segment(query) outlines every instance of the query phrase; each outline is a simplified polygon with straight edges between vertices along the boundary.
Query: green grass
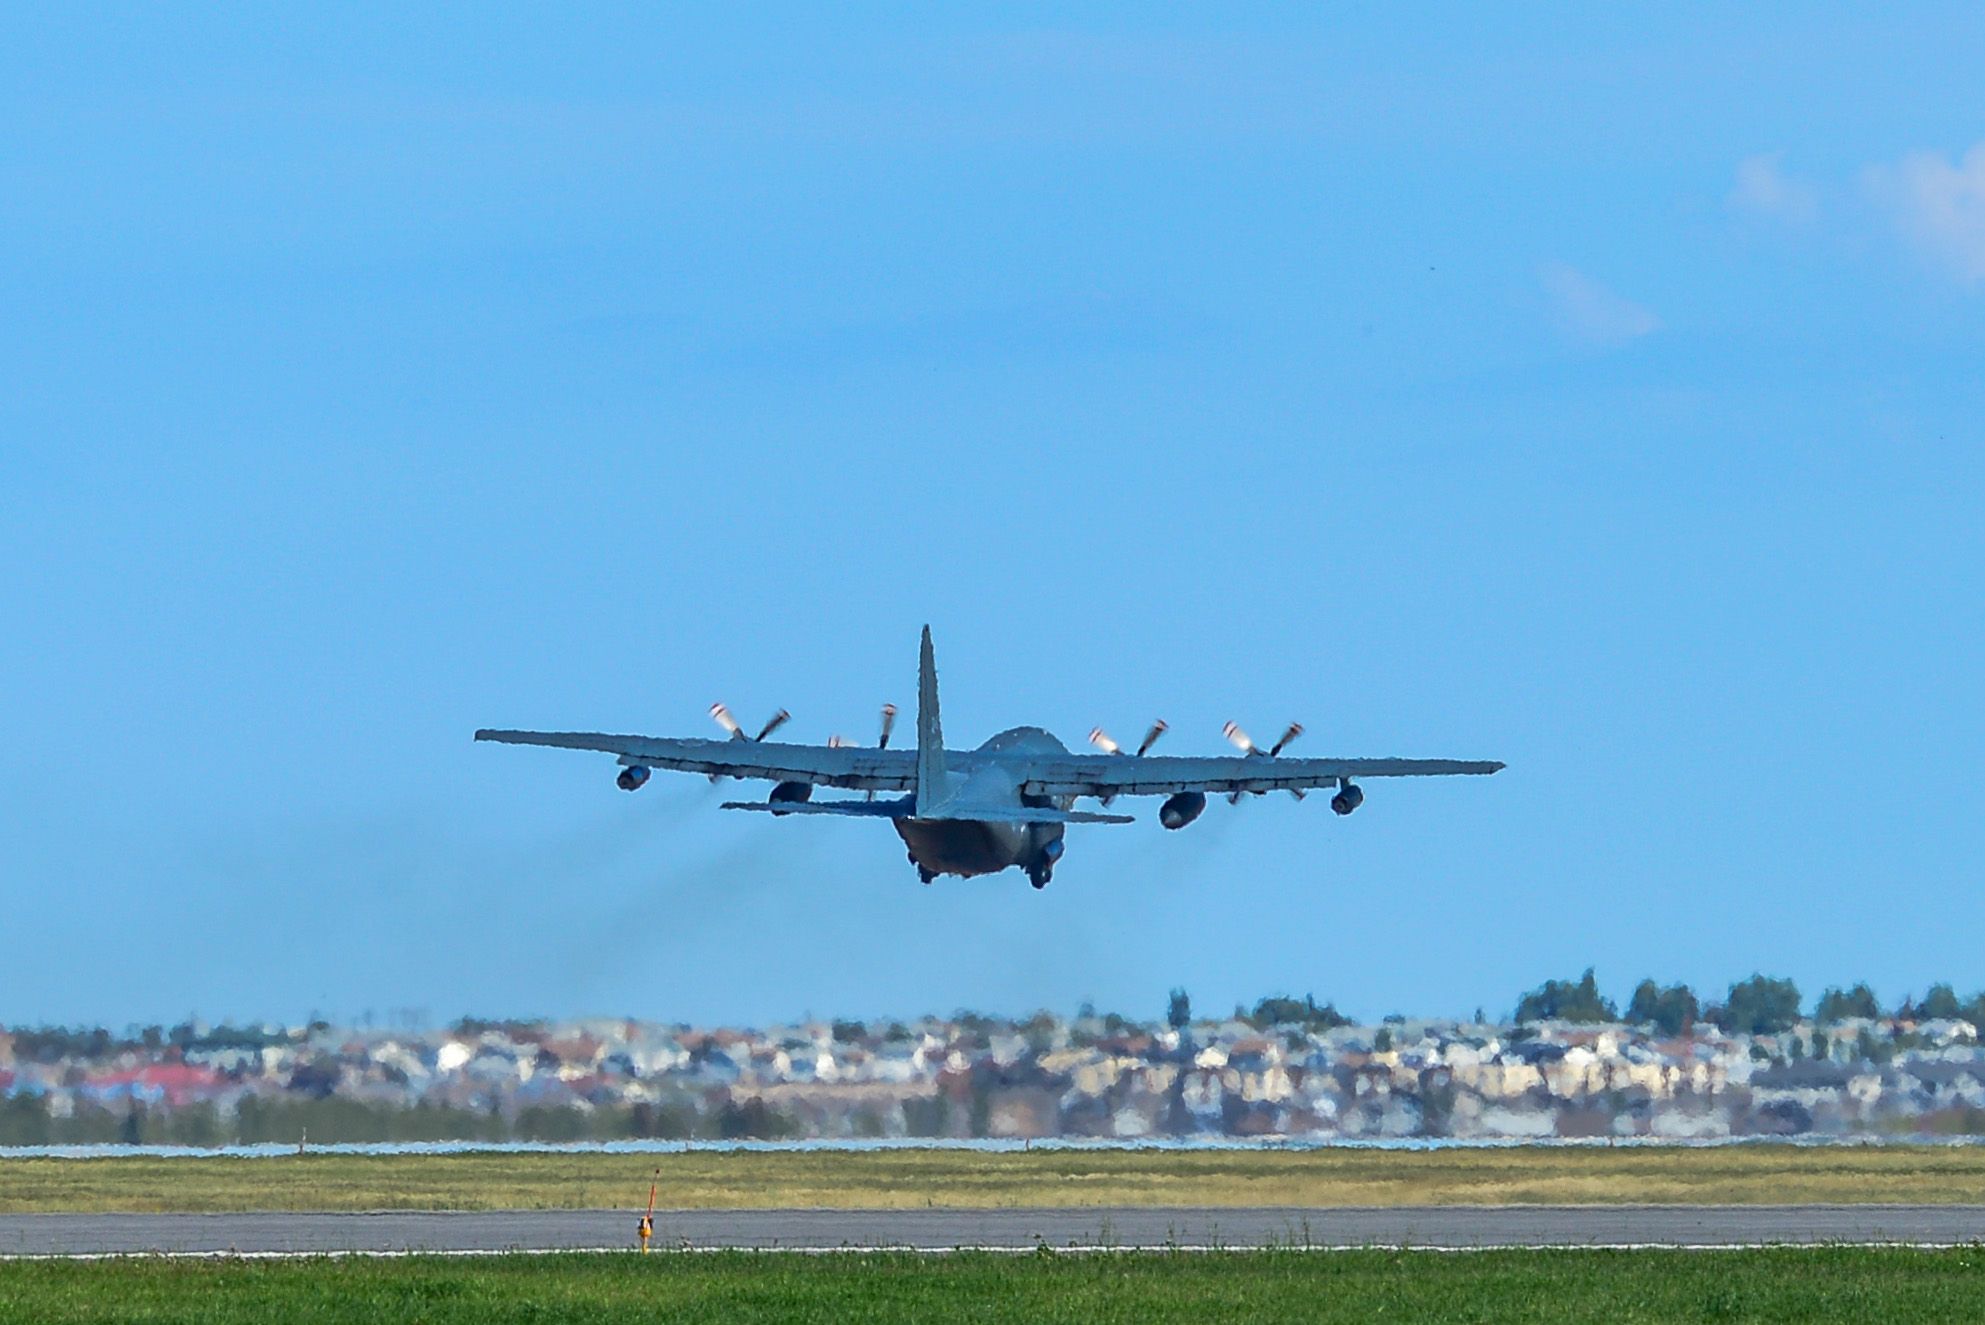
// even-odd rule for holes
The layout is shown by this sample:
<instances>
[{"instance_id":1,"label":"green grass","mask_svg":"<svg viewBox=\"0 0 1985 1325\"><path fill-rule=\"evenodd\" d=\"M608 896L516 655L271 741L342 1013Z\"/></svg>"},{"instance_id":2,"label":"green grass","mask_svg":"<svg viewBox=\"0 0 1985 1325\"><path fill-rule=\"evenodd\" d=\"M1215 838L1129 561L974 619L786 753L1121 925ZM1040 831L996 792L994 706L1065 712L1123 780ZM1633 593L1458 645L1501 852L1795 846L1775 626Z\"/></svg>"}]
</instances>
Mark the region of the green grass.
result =
<instances>
[{"instance_id":1,"label":"green grass","mask_svg":"<svg viewBox=\"0 0 1985 1325\"><path fill-rule=\"evenodd\" d=\"M643 1205L651 1177L660 1169L660 1205L672 1208L832 1207L841 1208L1289 1205L1293 1206L1605 1203L1985 1203L1985 1147L1747 1145L1715 1148L1527 1148L1447 1150L1193 1151L1049 1150L991 1154L953 1150L858 1152L516 1153L386 1156L316 1154L265 1158L0 1159L0 1212L626 1208Z\"/></svg>"},{"instance_id":2,"label":"green grass","mask_svg":"<svg viewBox=\"0 0 1985 1325\"><path fill-rule=\"evenodd\" d=\"M1128 1253L916 1256L908 1253L810 1256L752 1253L259 1261L142 1259L0 1263L0 1322L373 1322L541 1322L603 1319L696 1322L810 1321L1075 1322L1375 1321L1976 1321L1985 1298L1985 1249L1930 1250L1827 1248L1720 1252L1617 1251Z\"/></svg>"}]
</instances>

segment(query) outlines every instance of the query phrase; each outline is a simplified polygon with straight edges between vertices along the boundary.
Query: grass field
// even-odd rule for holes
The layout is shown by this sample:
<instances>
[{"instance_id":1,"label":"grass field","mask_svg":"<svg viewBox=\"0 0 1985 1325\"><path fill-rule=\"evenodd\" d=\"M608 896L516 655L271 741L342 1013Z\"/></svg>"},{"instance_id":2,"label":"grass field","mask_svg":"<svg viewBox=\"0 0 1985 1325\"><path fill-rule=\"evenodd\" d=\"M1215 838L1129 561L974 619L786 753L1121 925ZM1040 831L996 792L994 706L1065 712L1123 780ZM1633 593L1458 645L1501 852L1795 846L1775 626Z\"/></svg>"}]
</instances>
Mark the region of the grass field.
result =
<instances>
[{"instance_id":1,"label":"grass field","mask_svg":"<svg viewBox=\"0 0 1985 1325\"><path fill-rule=\"evenodd\" d=\"M638 1207L658 1169L661 1206L672 1208L828 1207L851 1208L1144 1205L1394 1205L1433 1204L1918 1202L1985 1203L1985 1147L1811 1147L1748 1145L1712 1148L1519 1148L1439 1150L1187 1151L1055 1150L995 1154L953 1150L856 1152L512 1153L394 1156L316 1154L263 1158L0 1159L0 1211L188 1211L581 1208Z\"/></svg>"},{"instance_id":2,"label":"grass field","mask_svg":"<svg viewBox=\"0 0 1985 1325\"><path fill-rule=\"evenodd\" d=\"M597 1254L458 1259L427 1258L260 1261L142 1259L0 1263L0 1322L371 1322L541 1322L607 1319L694 1322L814 1321L1085 1322L1365 1321L1391 1319L1437 1322L1706 1321L1976 1321L1985 1297L1985 1251L1833 1248L1729 1252L1271 1252L1219 1254L956 1255Z\"/></svg>"}]
</instances>

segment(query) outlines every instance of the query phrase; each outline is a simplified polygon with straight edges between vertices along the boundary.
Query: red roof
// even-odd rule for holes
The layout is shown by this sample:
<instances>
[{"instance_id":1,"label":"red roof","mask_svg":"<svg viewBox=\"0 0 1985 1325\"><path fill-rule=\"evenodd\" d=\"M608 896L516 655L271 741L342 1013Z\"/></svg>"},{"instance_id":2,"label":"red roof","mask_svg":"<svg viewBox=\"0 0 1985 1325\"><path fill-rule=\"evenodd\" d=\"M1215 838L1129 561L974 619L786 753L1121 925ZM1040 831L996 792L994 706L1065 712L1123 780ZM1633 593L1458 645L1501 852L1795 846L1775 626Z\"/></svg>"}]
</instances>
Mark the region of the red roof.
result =
<instances>
[{"instance_id":1,"label":"red roof","mask_svg":"<svg viewBox=\"0 0 1985 1325\"><path fill-rule=\"evenodd\" d=\"M179 1063L157 1063L129 1069L92 1075L87 1080L86 1085L100 1089L122 1086L160 1092L172 1103L181 1103L213 1093L224 1084L224 1078L213 1070Z\"/></svg>"}]
</instances>

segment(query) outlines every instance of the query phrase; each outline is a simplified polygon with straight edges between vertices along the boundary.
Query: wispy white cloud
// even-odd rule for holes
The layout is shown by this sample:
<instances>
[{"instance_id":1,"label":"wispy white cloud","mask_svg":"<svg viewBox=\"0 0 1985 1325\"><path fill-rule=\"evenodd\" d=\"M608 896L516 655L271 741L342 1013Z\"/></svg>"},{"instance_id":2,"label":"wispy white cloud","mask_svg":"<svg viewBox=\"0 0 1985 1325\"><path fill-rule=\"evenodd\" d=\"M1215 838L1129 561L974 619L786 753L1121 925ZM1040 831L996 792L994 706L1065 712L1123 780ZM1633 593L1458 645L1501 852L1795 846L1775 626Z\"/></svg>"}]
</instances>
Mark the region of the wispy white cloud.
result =
<instances>
[{"instance_id":1,"label":"wispy white cloud","mask_svg":"<svg viewBox=\"0 0 1985 1325\"><path fill-rule=\"evenodd\" d=\"M1745 157L1736 167L1734 185L1726 201L1731 210L1745 216L1801 225L1814 223L1819 213L1819 189L1812 183L1788 174L1782 168L1783 152L1772 152Z\"/></svg>"},{"instance_id":2,"label":"wispy white cloud","mask_svg":"<svg viewBox=\"0 0 1985 1325\"><path fill-rule=\"evenodd\" d=\"M1652 310L1618 294L1595 279L1565 263L1550 263L1541 268L1539 275L1561 328L1571 337L1591 344L1620 345L1660 329L1663 322Z\"/></svg>"},{"instance_id":3,"label":"wispy white cloud","mask_svg":"<svg viewBox=\"0 0 1985 1325\"><path fill-rule=\"evenodd\" d=\"M1947 267L1969 284L1985 280L1985 142L1975 145L1954 161L1935 151L1911 152L1896 163L1872 167L1864 173L1864 184L1871 196L1889 212L1904 237L1937 264Z\"/></svg>"}]
</instances>

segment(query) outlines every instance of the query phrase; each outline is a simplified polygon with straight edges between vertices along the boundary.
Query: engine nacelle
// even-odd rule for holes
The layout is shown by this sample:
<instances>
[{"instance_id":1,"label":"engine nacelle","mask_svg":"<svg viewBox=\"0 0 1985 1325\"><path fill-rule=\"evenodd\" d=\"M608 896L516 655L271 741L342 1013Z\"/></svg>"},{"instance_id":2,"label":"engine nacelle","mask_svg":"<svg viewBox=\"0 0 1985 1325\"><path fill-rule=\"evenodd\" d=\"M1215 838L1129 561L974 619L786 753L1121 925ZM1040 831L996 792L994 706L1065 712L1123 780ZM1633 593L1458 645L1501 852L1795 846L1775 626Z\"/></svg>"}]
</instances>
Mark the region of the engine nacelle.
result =
<instances>
[{"instance_id":1,"label":"engine nacelle","mask_svg":"<svg viewBox=\"0 0 1985 1325\"><path fill-rule=\"evenodd\" d=\"M1349 815L1363 803L1364 795L1361 789L1354 784L1347 783L1333 796L1330 802L1331 809L1340 816Z\"/></svg>"},{"instance_id":2,"label":"engine nacelle","mask_svg":"<svg viewBox=\"0 0 1985 1325\"><path fill-rule=\"evenodd\" d=\"M631 792L639 789L646 784L651 775L651 769L645 766L631 765L623 768L617 776L616 784L620 789Z\"/></svg>"},{"instance_id":3,"label":"engine nacelle","mask_svg":"<svg viewBox=\"0 0 1985 1325\"><path fill-rule=\"evenodd\" d=\"M1181 829L1199 817L1206 807L1206 796L1201 792L1180 792L1169 797L1160 807L1158 817L1162 826L1169 830Z\"/></svg>"},{"instance_id":4,"label":"engine nacelle","mask_svg":"<svg viewBox=\"0 0 1985 1325\"><path fill-rule=\"evenodd\" d=\"M768 799L773 805L800 803L810 800L814 784L803 782L790 781L780 783L774 787ZM780 811L775 810L771 812L777 815Z\"/></svg>"}]
</instances>

